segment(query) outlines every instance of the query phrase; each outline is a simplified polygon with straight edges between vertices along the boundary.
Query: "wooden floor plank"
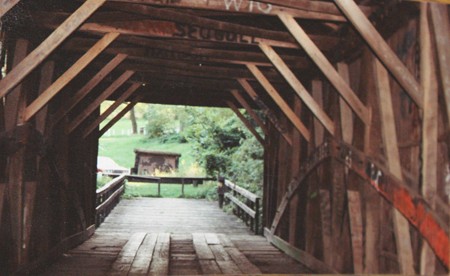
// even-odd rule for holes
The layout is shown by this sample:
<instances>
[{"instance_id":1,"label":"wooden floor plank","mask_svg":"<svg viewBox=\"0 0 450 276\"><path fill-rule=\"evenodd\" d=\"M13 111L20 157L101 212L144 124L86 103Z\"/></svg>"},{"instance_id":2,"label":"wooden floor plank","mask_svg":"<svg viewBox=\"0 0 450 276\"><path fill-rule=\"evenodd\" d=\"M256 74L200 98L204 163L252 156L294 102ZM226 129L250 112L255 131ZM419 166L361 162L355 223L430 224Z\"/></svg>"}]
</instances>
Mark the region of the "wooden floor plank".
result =
<instances>
[{"instance_id":1,"label":"wooden floor plank","mask_svg":"<svg viewBox=\"0 0 450 276\"><path fill-rule=\"evenodd\" d=\"M147 275L168 275L169 268L170 246L170 233L160 233L158 235L153 256L153 260L152 260L149 272Z\"/></svg>"},{"instance_id":2,"label":"wooden floor plank","mask_svg":"<svg viewBox=\"0 0 450 276\"><path fill-rule=\"evenodd\" d=\"M261 270L247 259L247 257L235 247L228 247L230 248L225 248L226 251L243 274L261 274Z\"/></svg>"},{"instance_id":3,"label":"wooden floor plank","mask_svg":"<svg viewBox=\"0 0 450 276\"><path fill-rule=\"evenodd\" d=\"M117 258L112 267L111 272L112 275L127 275L130 269L132 263L135 257L136 253L141 245L146 235L145 233L139 232L132 235L119 254Z\"/></svg>"},{"instance_id":4,"label":"wooden floor plank","mask_svg":"<svg viewBox=\"0 0 450 276\"><path fill-rule=\"evenodd\" d=\"M203 233L193 233L193 242L195 250L199 260L213 260L216 258L215 257L211 250L206 242L206 241L205 237Z\"/></svg>"},{"instance_id":5,"label":"wooden floor plank","mask_svg":"<svg viewBox=\"0 0 450 276\"><path fill-rule=\"evenodd\" d=\"M129 275L142 275L146 274L149 269L157 239L157 234L147 234L145 238L137 252L128 274Z\"/></svg>"}]
</instances>

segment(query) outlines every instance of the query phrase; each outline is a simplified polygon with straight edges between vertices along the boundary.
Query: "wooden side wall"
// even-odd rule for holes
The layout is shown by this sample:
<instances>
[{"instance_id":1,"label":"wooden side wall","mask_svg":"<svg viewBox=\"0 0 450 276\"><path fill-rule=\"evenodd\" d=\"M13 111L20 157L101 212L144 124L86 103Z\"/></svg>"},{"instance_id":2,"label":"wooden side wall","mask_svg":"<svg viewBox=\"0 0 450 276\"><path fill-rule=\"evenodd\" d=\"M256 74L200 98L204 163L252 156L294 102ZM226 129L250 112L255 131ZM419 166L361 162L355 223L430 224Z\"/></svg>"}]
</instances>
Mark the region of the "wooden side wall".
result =
<instances>
[{"instance_id":1,"label":"wooden side wall","mask_svg":"<svg viewBox=\"0 0 450 276\"><path fill-rule=\"evenodd\" d=\"M336 272L345 273L401 273L400 253L397 249L393 210L393 206L387 201L372 187L353 172L346 169L342 163L332 160L326 160L302 181L294 196L290 200L277 229L273 234L286 242L282 247L300 249L293 254L300 258L306 253L323 262ZM343 126L338 94L325 78L318 78L310 81L308 89L313 95L320 90L322 104L325 111L333 120L337 131L333 138L327 131L322 138L323 127L312 118L311 112L304 107L298 114L311 131L313 138L309 144L293 132L293 146L288 145L274 127L270 127L266 140L264 202L266 235L270 237L269 233L277 211L287 191L288 184L297 176L301 166L309 162L308 155L315 151L327 137L339 140L343 139L343 131L349 126ZM348 68L350 85L360 99L371 111L371 125L366 125L353 115L353 120L351 133L353 137L352 145L364 153L370 158L383 164L388 168L386 145L383 141L382 117L374 69L375 56L367 46L362 45L363 49L357 57L344 63ZM423 120L421 111L390 74L389 79L392 98L399 153L403 176L411 189L420 194L424 181L422 176L423 140L427 134L422 134ZM443 88L439 84L438 137L437 188L436 201L440 205L433 210L441 214L448 212L449 201L448 192L449 162L449 132ZM420 77L420 21L418 17L409 21L388 38L387 42L418 81ZM425 241L415 227L409 224L414 272L419 273L422 268L421 250ZM437 273L448 272L441 262L435 260L432 265ZM290 100L291 106L293 109L295 101ZM283 118L283 114L279 112L278 117ZM445 224L449 226L448 216ZM439 77L436 82L441 83Z\"/></svg>"},{"instance_id":2,"label":"wooden side wall","mask_svg":"<svg viewBox=\"0 0 450 276\"><path fill-rule=\"evenodd\" d=\"M67 69L64 65L49 60L37 69L14 91L4 100L0 101L0 268L0 274L8 275L13 272L26 272L30 269L36 269L36 264L41 264L88 238L94 231L95 217L96 162L98 146L96 135L92 135L85 139L81 139L81 135L77 130L68 135L66 131L69 120L64 118L55 124L54 113L65 99L65 95L58 96L44 109L27 123L21 124L20 117L24 112L19 103L16 108L11 106L16 96L19 102L25 99L28 105L41 91L46 88ZM2 62L7 62L8 72L14 65L14 59L19 55L23 55L35 47L23 39L7 38L1 50ZM19 45L26 45L26 51L19 52ZM15 121L6 125L7 121ZM75 91L68 91L69 95Z\"/></svg>"}]
</instances>

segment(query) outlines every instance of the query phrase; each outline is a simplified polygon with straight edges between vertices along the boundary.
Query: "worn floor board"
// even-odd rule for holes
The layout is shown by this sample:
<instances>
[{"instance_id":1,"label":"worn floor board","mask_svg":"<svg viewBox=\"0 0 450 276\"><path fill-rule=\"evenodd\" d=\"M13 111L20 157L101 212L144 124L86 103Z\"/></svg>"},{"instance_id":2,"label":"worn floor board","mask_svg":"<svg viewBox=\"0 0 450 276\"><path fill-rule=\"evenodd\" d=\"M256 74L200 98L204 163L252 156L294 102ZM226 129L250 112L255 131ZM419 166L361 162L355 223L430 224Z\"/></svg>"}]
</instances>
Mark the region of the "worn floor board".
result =
<instances>
[{"instance_id":1,"label":"worn floor board","mask_svg":"<svg viewBox=\"0 0 450 276\"><path fill-rule=\"evenodd\" d=\"M216 203L203 200L180 199L142 198L143 199L124 200L115 208L105 221L96 231L90 240L64 254L51 266L46 268L42 275L110 275L116 261L121 258L122 264L128 271L130 275L145 275L144 271L157 270L161 273L172 275L227 274L288 274L311 273L306 267L287 256L268 243L264 237L253 235L242 222L235 217L224 212L218 208ZM124 250L130 253L123 254Z\"/></svg>"}]
</instances>

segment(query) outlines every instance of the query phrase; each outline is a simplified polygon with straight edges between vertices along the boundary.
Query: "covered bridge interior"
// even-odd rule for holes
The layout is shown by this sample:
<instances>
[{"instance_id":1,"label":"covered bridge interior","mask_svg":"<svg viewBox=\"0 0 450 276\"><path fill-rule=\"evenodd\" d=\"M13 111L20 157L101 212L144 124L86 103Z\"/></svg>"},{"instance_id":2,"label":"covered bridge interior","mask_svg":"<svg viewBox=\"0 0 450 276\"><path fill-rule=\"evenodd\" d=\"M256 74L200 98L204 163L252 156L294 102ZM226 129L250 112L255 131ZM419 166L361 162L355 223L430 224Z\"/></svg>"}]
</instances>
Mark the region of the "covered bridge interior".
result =
<instances>
[{"instance_id":1,"label":"covered bridge interior","mask_svg":"<svg viewBox=\"0 0 450 276\"><path fill-rule=\"evenodd\" d=\"M0 1L1 32L0 40L0 269L7 274L19 271L88 239L95 227L96 158L99 138L109 127L99 128L100 122L121 103L128 103L122 115L138 102L186 105L229 107L237 112L259 110L265 118L254 117L258 130L254 132L265 148L263 210L265 238L292 255L314 258L339 273L396 273L429 275L449 272L450 133L450 34L448 1L396 1L352 0L317 1L299 0L96 0L78 1L40 0ZM116 101L112 108L100 114L99 104L107 99Z\"/></svg>"}]
</instances>

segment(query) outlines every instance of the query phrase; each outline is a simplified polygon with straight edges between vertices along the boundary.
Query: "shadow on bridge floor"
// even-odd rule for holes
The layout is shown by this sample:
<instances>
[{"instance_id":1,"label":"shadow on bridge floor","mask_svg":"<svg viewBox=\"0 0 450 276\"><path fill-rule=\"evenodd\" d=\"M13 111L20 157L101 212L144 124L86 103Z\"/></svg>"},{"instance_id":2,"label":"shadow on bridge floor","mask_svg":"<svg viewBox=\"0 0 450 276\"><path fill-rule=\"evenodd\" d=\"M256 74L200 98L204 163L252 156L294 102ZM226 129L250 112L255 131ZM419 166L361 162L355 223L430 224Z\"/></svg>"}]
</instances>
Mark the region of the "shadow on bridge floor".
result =
<instances>
[{"instance_id":1,"label":"shadow on bridge floor","mask_svg":"<svg viewBox=\"0 0 450 276\"><path fill-rule=\"evenodd\" d=\"M128 275L141 275L148 271L153 275L244 274L258 273L285 274L312 273L305 267L270 245L263 236L256 236L247 229L245 225L234 216L227 214L218 208L217 203L204 200L186 199L140 198L121 201L95 233L90 240L64 254L58 261L47 269L43 275L109 275L113 274Z\"/></svg>"}]
</instances>

